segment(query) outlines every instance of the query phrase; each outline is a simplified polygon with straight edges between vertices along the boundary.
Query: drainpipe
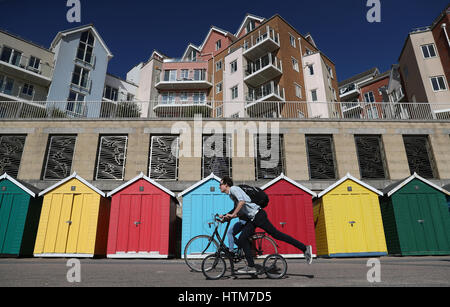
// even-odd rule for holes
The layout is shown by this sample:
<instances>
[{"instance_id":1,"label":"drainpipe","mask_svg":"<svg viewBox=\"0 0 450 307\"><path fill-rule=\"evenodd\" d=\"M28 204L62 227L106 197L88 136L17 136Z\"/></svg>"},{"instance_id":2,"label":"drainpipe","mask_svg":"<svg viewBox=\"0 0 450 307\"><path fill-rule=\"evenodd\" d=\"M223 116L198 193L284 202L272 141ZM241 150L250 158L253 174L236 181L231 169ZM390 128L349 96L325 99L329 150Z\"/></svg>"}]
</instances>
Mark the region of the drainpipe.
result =
<instances>
[{"instance_id":1,"label":"drainpipe","mask_svg":"<svg viewBox=\"0 0 450 307\"><path fill-rule=\"evenodd\" d=\"M444 22L441 26L441 27L444 31L447 41L449 45L450 48L450 42L448 34L446 29L446 25Z\"/></svg>"}]
</instances>

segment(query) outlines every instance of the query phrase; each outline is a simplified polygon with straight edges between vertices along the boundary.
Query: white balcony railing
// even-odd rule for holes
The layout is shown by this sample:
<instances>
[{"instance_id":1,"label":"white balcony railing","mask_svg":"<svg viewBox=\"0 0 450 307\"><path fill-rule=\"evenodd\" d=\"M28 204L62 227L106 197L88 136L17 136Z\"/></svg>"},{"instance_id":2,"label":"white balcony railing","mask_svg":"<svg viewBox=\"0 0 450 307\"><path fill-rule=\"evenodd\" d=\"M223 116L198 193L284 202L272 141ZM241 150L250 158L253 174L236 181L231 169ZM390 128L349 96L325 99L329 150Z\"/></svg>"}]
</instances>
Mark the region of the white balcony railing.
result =
<instances>
[{"instance_id":1,"label":"white balcony railing","mask_svg":"<svg viewBox=\"0 0 450 307\"><path fill-rule=\"evenodd\" d=\"M0 101L0 120L21 119L21 118L38 119L64 118L69 120L87 118L109 119L138 118L146 119L169 118L177 119L182 118L193 119L196 114L211 118L216 114L220 114L221 118L232 118L234 114L239 113L241 117L246 119L271 117L275 109L278 118L306 120L311 119L352 120L378 121L382 120L399 121L434 121L438 120L450 122L450 103L355 103L351 105L338 102L304 102L279 100L275 95L283 98L283 90L271 83L270 86L266 86L249 94L249 101L227 102L200 101L196 103L192 101L175 101L165 105L159 101L132 101L113 103L105 101L99 102L74 102ZM220 113L215 111L220 109Z\"/></svg>"},{"instance_id":2,"label":"white balcony railing","mask_svg":"<svg viewBox=\"0 0 450 307\"><path fill-rule=\"evenodd\" d=\"M255 34L251 35L248 39L245 40L243 46L244 50L243 55L249 58L256 58L261 57L264 53L276 51L280 46L280 42L279 33L269 26L267 26Z\"/></svg>"},{"instance_id":3,"label":"white balcony railing","mask_svg":"<svg viewBox=\"0 0 450 307\"><path fill-rule=\"evenodd\" d=\"M52 75L53 71L53 66L47 63L44 63L42 60L32 56L30 57L24 56L22 53L7 47L0 48L0 64L3 63L31 73L42 76L43 78L50 79Z\"/></svg>"}]
</instances>

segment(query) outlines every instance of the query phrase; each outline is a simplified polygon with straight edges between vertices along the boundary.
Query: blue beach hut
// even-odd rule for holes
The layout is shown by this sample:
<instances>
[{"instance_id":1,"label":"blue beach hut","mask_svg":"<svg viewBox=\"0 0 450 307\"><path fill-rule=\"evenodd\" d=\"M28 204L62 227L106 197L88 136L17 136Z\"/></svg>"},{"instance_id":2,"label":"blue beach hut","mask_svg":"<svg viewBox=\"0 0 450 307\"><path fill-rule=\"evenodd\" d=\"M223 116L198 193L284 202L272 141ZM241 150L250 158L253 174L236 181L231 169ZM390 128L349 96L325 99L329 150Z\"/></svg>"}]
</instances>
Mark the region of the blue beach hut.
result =
<instances>
[{"instance_id":1,"label":"blue beach hut","mask_svg":"<svg viewBox=\"0 0 450 307\"><path fill-rule=\"evenodd\" d=\"M212 235L214 229L207 224L212 221L215 214L220 214L227 213L233 209L234 205L229 196L220 192L220 183L221 179L212 174L180 193L177 197L182 197L182 229L181 250L182 258L184 258L184 250L187 243L194 237L200 235ZM199 242L198 246L191 246L189 250L191 254L187 255L195 258L195 253L201 252L203 247ZM226 224L222 224L219 231L222 236ZM231 228L237 220L235 219L230 226Z\"/></svg>"}]
</instances>

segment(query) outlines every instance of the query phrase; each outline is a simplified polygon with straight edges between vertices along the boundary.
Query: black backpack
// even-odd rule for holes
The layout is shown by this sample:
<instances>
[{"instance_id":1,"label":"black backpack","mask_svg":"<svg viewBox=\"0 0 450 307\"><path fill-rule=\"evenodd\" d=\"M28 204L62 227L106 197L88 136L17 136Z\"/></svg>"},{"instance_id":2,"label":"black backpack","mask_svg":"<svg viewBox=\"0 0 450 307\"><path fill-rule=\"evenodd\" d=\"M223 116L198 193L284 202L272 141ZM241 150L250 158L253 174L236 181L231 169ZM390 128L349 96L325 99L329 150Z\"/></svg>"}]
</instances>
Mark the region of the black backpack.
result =
<instances>
[{"instance_id":1,"label":"black backpack","mask_svg":"<svg viewBox=\"0 0 450 307\"><path fill-rule=\"evenodd\" d=\"M267 194L264 191L257 187L253 187L246 185L239 185L239 186L250 198L252 203L254 203L263 208L267 207L267 206L269 202L269 198Z\"/></svg>"}]
</instances>

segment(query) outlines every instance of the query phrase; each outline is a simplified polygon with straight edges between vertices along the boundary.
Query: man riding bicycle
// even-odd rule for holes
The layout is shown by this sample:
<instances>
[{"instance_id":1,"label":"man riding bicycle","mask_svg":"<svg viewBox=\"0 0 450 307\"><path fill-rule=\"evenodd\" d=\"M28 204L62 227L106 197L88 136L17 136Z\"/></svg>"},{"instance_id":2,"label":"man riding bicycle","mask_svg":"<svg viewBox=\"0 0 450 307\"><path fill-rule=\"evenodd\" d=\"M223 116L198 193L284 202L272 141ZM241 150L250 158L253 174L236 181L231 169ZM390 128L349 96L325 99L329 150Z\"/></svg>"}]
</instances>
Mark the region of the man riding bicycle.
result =
<instances>
[{"instance_id":1,"label":"man riding bicycle","mask_svg":"<svg viewBox=\"0 0 450 307\"><path fill-rule=\"evenodd\" d=\"M312 246L307 246L286 234L279 231L274 227L268 219L266 212L259 206L251 202L250 197L240 188L234 185L232 179L228 177L224 177L220 184L220 189L222 193L228 194L234 203L234 209L224 216L222 220L227 221L239 217L239 219L247 221L247 222L243 227L240 237L236 242L237 245L243 249L247 261L248 267L238 271L241 274L254 274L257 272L251 252L251 247L249 239L258 227L265 231L275 239L291 244L302 251L308 264L312 263Z\"/></svg>"}]
</instances>

